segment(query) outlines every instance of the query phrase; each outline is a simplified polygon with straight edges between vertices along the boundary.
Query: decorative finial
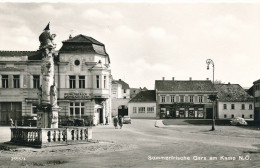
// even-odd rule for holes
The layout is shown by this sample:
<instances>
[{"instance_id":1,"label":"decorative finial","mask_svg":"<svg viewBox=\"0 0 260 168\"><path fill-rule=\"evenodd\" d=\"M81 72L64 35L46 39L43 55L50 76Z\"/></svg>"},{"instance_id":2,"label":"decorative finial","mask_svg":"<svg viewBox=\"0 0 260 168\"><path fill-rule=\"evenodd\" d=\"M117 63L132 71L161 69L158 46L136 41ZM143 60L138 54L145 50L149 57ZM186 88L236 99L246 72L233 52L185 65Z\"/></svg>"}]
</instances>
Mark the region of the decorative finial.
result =
<instances>
[{"instance_id":1,"label":"decorative finial","mask_svg":"<svg viewBox=\"0 0 260 168\"><path fill-rule=\"evenodd\" d=\"M49 26L50 22L49 22L47 26L45 27L44 31L50 30Z\"/></svg>"}]
</instances>

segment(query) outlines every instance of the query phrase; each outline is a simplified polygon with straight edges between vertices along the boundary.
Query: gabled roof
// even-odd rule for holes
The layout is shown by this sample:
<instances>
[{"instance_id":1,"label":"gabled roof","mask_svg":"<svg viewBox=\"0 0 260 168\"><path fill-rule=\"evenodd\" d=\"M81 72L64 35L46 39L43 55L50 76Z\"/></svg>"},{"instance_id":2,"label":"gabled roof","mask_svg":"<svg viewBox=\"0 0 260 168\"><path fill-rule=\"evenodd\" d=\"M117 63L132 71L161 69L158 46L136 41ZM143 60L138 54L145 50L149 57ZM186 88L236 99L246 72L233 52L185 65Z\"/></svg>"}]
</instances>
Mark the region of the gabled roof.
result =
<instances>
[{"instance_id":1,"label":"gabled roof","mask_svg":"<svg viewBox=\"0 0 260 168\"><path fill-rule=\"evenodd\" d=\"M62 42L63 44L59 51L59 53L80 53L97 54L109 57L108 58L109 63L110 63L110 59L108 54L106 52L105 45L91 37L80 34L76 36Z\"/></svg>"},{"instance_id":2,"label":"gabled roof","mask_svg":"<svg viewBox=\"0 0 260 168\"><path fill-rule=\"evenodd\" d=\"M119 79L120 80L114 80L113 79L112 84L121 84L122 85L122 89L130 89L129 85L125 82L123 80Z\"/></svg>"},{"instance_id":3,"label":"gabled roof","mask_svg":"<svg viewBox=\"0 0 260 168\"><path fill-rule=\"evenodd\" d=\"M95 63L97 64L95 65L90 69L93 70L103 70L109 68L103 64L102 63L99 59L99 62Z\"/></svg>"},{"instance_id":4,"label":"gabled roof","mask_svg":"<svg viewBox=\"0 0 260 168\"><path fill-rule=\"evenodd\" d=\"M104 46L104 44L98 41L91 37L80 34L67 40L63 41L63 43L88 43L100 45Z\"/></svg>"},{"instance_id":5,"label":"gabled roof","mask_svg":"<svg viewBox=\"0 0 260 168\"><path fill-rule=\"evenodd\" d=\"M248 94L239 84L215 84L215 87L218 92L218 99L219 101L228 102L249 102L253 101L253 97Z\"/></svg>"},{"instance_id":6,"label":"gabled roof","mask_svg":"<svg viewBox=\"0 0 260 168\"><path fill-rule=\"evenodd\" d=\"M212 82L208 80L191 80L185 81L167 80L156 80L155 83L155 89L157 89L157 91L193 91L216 91L213 86Z\"/></svg>"},{"instance_id":7,"label":"gabled roof","mask_svg":"<svg viewBox=\"0 0 260 168\"><path fill-rule=\"evenodd\" d=\"M129 103L138 102L156 102L156 95L155 90L145 90L147 91L142 91L138 93L135 97L130 100Z\"/></svg>"}]
</instances>

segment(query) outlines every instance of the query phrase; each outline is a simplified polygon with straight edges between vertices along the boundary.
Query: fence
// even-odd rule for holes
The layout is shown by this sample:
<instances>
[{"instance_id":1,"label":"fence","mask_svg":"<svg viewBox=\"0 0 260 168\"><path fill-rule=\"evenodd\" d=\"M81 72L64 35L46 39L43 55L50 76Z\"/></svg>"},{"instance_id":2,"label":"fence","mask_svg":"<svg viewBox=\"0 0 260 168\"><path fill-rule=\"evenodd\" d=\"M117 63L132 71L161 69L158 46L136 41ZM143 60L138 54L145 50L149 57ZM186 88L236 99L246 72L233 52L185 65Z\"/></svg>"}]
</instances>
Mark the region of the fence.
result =
<instances>
[{"instance_id":1,"label":"fence","mask_svg":"<svg viewBox=\"0 0 260 168\"><path fill-rule=\"evenodd\" d=\"M40 128L22 127L19 127L15 128L11 128L11 142L17 144L29 146L40 147L49 146L53 146L63 144L63 145L67 144L74 143L86 142L92 139L92 128L90 127L78 127L56 128Z\"/></svg>"}]
</instances>

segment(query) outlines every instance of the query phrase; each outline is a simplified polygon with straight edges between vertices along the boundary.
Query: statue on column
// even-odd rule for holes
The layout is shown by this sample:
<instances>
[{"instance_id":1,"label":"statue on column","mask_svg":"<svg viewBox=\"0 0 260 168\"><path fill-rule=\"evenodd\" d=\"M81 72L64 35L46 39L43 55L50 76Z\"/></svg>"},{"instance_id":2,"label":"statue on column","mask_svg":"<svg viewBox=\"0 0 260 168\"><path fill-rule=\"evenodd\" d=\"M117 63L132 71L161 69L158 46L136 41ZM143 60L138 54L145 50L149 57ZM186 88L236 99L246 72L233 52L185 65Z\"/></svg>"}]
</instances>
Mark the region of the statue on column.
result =
<instances>
[{"instance_id":1,"label":"statue on column","mask_svg":"<svg viewBox=\"0 0 260 168\"><path fill-rule=\"evenodd\" d=\"M54 55L55 57L54 49L56 46L53 41L56 36L55 34L50 34L49 24L48 24L39 37L40 44L39 48L42 54L41 73L42 81L42 85L38 95L39 95L39 100L40 104L38 110L38 114L37 114L39 122L37 124L38 127L45 128L58 128L58 114L59 108L57 104L57 91L55 83L54 62Z\"/></svg>"},{"instance_id":2,"label":"statue on column","mask_svg":"<svg viewBox=\"0 0 260 168\"><path fill-rule=\"evenodd\" d=\"M50 93L50 102L52 107L57 107L57 89L55 84L51 86Z\"/></svg>"},{"instance_id":3,"label":"statue on column","mask_svg":"<svg viewBox=\"0 0 260 168\"><path fill-rule=\"evenodd\" d=\"M51 100L50 101L51 86L53 86L55 81L54 80L54 58L53 60L54 54L54 49L56 46L53 42L53 41L56 36L55 34L50 34L49 24L48 24L41 35L39 37L40 45L40 49L42 52L42 63L41 68L42 80L42 94L41 101L43 105L49 105Z\"/></svg>"}]
</instances>

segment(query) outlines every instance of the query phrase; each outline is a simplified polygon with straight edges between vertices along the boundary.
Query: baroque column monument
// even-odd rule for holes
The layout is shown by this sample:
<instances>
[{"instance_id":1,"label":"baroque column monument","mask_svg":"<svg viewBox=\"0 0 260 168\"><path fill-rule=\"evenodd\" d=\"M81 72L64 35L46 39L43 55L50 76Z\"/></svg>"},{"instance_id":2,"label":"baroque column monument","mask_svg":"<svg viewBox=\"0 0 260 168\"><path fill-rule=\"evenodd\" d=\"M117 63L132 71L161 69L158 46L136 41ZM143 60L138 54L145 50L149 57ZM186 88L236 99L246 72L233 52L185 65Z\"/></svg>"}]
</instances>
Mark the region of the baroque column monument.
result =
<instances>
[{"instance_id":1,"label":"baroque column monument","mask_svg":"<svg viewBox=\"0 0 260 168\"><path fill-rule=\"evenodd\" d=\"M41 68L41 73L42 85L39 90L38 97L39 101L39 105L37 107L37 127L40 128L58 128L58 117L59 107L57 104L57 91L55 81L54 64L54 60L55 54L54 50L56 46L57 45L53 43L53 41L56 36L55 34L50 34L49 24L48 24L39 37L40 44L40 48L39 49L41 53L42 57Z\"/></svg>"}]
</instances>

